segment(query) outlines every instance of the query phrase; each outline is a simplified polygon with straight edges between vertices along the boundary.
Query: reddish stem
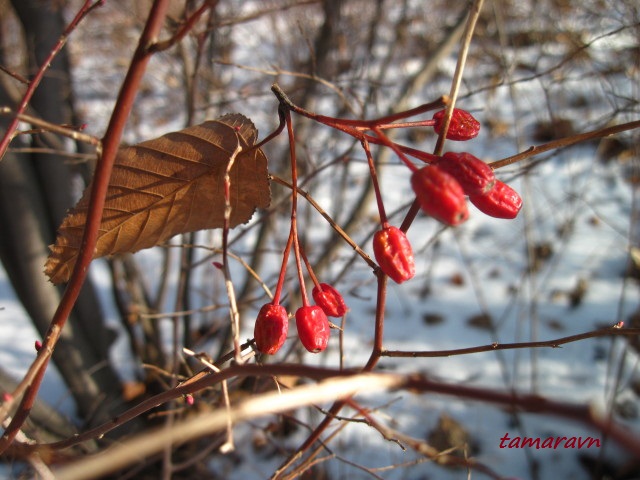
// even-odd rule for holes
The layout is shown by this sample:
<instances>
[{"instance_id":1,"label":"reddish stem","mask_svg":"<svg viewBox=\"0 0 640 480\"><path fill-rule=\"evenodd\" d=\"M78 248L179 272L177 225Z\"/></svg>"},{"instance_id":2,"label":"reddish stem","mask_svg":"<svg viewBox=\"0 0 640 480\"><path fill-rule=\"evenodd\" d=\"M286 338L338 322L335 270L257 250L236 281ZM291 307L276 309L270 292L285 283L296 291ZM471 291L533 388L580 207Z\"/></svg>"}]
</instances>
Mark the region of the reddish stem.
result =
<instances>
[{"instance_id":1,"label":"reddish stem","mask_svg":"<svg viewBox=\"0 0 640 480\"><path fill-rule=\"evenodd\" d=\"M365 152L369 166L371 179L373 186L377 204L381 224L384 229L388 226L388 219L386 214L378 180L374 161L366 138L361 140L361 144Z\"/></svg>"},{"instance_id":2,"label":"reddish stem","mask_svg":"<svg viewBox=\"0 0 640 480\"><path fill-rule=\"evenodd\" d=\"M296 113L333 128L342 129L342 127L354 127L360 129L368 129L372 130L381 125L387 125L399 120L420 114L431 110L440 109L448 103L448 97L442 97L435 101L411 109L375 119L367 120L342 119L318 114L309 111L295 105L280 88L277 84L273 84L272 90L281 103L287 105L290 109Z\"/></svg>"},{"instance_id":3,"label":"reddish stem","mask_svg":"<svg viewBox=\"0 0 640 480\"><path fill-rule=\"evenodd\" d=\"M309 261L303 248L301 246L299 250L308 272L312 280L312 281L316 287L321 288L320 283L317 278Z\"/></svg>"},{"instance_id":4,"label":"reddish stem","mask_svg":"<svg viewBox=\"0 0 640 480\"><path fill-rule=\"evenodd\" d=\"M303 307L309 306L300 255L300 249L297 228L297 161L295 145L295 138L289 109L285 109L284 114L286 124L289 142L291 165L292 187L291 232L290 234L293 238L293 243L296 266L301 292Z\"/></svg>"},{"instance_id":5,"label":"reddish stem","mask_svg":"<svg viewBox=\"0 0 640 480\"><path fill-rule=\"evenodd\" d=\"M283 258L280 272L276 288L272 302L273 305L279 305L284 282L285 278L286 271L290 250L293 243L293 235L291 231L290 231L285 249L283 253Z\"/></svg>"},{"instance_id":6,"label":"reddish stem","mask_svg":"<svg viewBox=\"0 0 640 480\"><path fill-rule=\"evenodd\" d=\"M418 169L406 156L403 151L384 134L385 133L376 126L373 130L377 136L380 140L382 144L392 149L394 152L407 167L413 172L417 171Z\"/></svg>"}]
</instances>

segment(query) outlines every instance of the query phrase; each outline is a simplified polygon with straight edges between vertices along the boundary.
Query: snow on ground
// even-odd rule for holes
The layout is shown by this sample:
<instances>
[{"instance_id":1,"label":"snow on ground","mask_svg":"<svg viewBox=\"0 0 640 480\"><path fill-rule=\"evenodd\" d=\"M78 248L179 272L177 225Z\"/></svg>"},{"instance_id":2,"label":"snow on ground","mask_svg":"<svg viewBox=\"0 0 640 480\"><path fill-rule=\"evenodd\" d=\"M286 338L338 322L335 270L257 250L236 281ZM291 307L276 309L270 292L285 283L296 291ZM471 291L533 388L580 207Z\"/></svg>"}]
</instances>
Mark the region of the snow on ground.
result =
<instances>
[{"instance_id":1,"label":"snow on ground","mask_svg":"<svg viewBox=\"0 0 640 480\"><path fill-rule=\"evenodd\" d=\"M460 228L438 233L439 225L421 216L408 233L417 255L418 275L410 283L389 286L385 328L385 348L412 351L453 349L488 344L551 339L587 331L623 320L638 307L638 284L622 279L628 257L629 221L634 199L625 164L615 162L604 164L597 160L598 144L592 143L563 151L524 176L519 166L505 168L497 174L522 193L526 205L517 221L492 220L472 208L470 221ZM558 349L517 350L438 358L382 359L379 368L401 372L420 372L455 383L546 395L552 399L607 406L624 341L601 338L566 345ZM441 396L393 392L364 398L361 403L378 410L378 419L398 431L425 440L444 411L464 426L474 441L476 458L507 477L529 478L532 462L539 462L540 478L581 479L586 475L575 454L598 455L600 450L530 450L499 448L502 436L558 437L589 436L600 438L597 432L549 416L519 415L519 427L509 415L489 405ZM448 144L448 149L468 149L487 161L509 156L533 143L532 126L538 120L548 120L548 106L540 102L541 95L557 95L558 113L573 120L579 130L591 129L610 113L610 101L638 94L622 74L603 91L600 77L575 74L576 79L565 79L561 87L587 95L597 99L581 110L560 108L568 93L543 80L517 83L513 90L474 94L462 107L471 109L485 122L498 119L509 124L516 117L519 137L495 137L489 128L467 145ZM372 478L347 462L364 465L386 479L424 478L435 479L466 478L466 472L447 470L420 459L362 424L350 424L329 447L337 459L326 463L331 478ZM369 356L375 288L368 268L357 262L337 286L359 285L347 300L350 307L345 334L346 366L362 366ZM25 371L33 353L34 333L13 295L4 273L0 270L0 362L18 378ZM86 55L77 69L79 100L86 117L108 112L112 98L105 98L114 80L95 73L102 65ZM279 464L281 457L247 447L237 451L242 463L235 457L215 460L211 466L226 479L266 478ZM238 64L266 67L279 61L277 51L261 50L266 26L253 22L233 31L244 40L235 53ZM392 158L382 171L382 189L389 206L401 206L411 200L407 171ZM138 118L126 141L139 141L182 126L183 116L169 116L165 105L153 124ZM49 369L41 396L72 417L73 411L54 367ZM250 108L242 109L260 127L262 136L275 126L275 116L265 113L276 103L267 96L249 100ZM170 62L157 62L150 81L157 97L169 96L176 75ZM330 171L311 184L313 197L328 211L337 211ZM527 240L530 246L551 245L550 258L542 261L534 275L527 275ZM597 41L595 51L603 58L635 41L626 34ZM251 445L263 421L237 426L237 445ZM305 358L309 362L337 366L337 346L333 340L327 354ZM354 183L367 177L363 154L356 154L350 166ZM551 49L539 66L541 70L555 66L564 52ZM299 429L283 443L294 449L306 436L307 430ZM327 236L323 223L305 225L307 235ZM539 52L510 51L510 60L528 61ZM94 276L105 289L109 288L107 276L97 266ZM139 253L138 260L153 269L153 253ZM477 322L484 313L492 317L494 330ZM225 77L243 87L233 69L225 69ZM581 284L586 288L574 307L571 299ZM625 360L628 366L636 369L637 356L631 352ZM443 72L453 72L455 58L443 62ZM620 457L615 444L608 445L606 456ZM621 397L637 402L624 383ZM432 149L433 135L417 148ZM328 158L346 146L332 144ZM637 416L628 423L640 433ZM130 366L120 363L125 376L131 374ZM342 269L339 259L331 270L336 274ZM327 101L317 104L318 111L330 106ZM346 247L339 258L345 259L351 253ZM406 468L383 469L406 462ZM321 133L314 141L321 145L325 140ZM445 82L438 93L449 90ZM322 152L312 161L322 162ZM108 85L93 83L96 77ZM603 25L602 32L616 27ZM362 230L362 239L372 232Z\"/></svg>"}]
</instances>

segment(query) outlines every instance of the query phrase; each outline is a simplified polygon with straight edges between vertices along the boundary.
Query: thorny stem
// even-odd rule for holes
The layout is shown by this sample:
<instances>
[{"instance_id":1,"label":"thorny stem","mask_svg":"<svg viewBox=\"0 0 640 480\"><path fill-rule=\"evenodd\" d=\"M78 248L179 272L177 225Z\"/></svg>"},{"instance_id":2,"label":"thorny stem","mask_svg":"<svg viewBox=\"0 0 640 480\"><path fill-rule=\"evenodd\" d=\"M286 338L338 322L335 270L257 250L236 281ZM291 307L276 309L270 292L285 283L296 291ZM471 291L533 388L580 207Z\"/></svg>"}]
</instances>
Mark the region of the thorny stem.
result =
<instances>
[{"instance_id":1,"label":"thorny stem","mask_svg":"<svg viewBox=\"0 0 640 480\"><path fill-rule=\"evenodd\" d=\"M14 400L23 397L18 411L0 439L0 455L10 445L33 405L46 368L62 330L80 293L81 288L88 273L88 267L93 257L106 196L109 180L121 137L140 84L150 58L149 46L154 42L163 25L169 3L168 0L155 0L152 6L144 29L118 96L114 110L102 142L102 148L98 148L99 159L94 176L85 228L77 260L66 289L54 315L40 351L13 395ZM0 410L0 419L5 417L12 402L7 402Z\"/></svg>"}]
</instances>

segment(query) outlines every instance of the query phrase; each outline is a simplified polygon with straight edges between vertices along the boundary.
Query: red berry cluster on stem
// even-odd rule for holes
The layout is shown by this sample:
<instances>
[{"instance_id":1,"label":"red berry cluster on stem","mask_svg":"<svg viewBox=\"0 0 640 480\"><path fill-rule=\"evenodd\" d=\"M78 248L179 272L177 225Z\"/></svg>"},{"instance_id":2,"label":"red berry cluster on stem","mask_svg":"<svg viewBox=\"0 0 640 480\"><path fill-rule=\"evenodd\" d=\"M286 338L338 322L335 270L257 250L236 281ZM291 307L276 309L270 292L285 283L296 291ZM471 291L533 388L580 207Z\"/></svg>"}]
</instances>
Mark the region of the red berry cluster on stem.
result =
<instances>
[{"instance_id":1,"label":"red berry cluster on stem","mask_svg":"<svg viewBox=\"0 0 640 480\"><path fill-rule=\"evenodd\" d=\"M302 301L302 306L295 311L295 319L298 336L303 346L311 353L319 353L327 348L331 326L327 316L342 317L347 313L347 307L341 294L331 285L319 282L304 252L299 243L297 227L297 170L294 135L289 110L282 112L283 119L286 124L289 138L292 180L292 206L290 230L287 246L284 251L281 269L273 300L261 308L254 327L254 338L257 350L262 353L274 355L281 348L286 339L288 331L288 315L285 308L279 304L287 267L290 250L293 246ZM314 285L312 296L317 305L311 305L308 299L302 266L303 260Z\"/></svg>"},{"instance_id":2,"label":"red berry cluster on stem","mask_svg":"<svg viewBox=\"0 0 640 480\"><path fill-rule=\"evenodd\" d=\"M440 135L451 140L466 141L475 138L480 130L480 123L467 111L458 108L442 109L448 102L447 97L418 107L374 120L351 120L319 115L301 108L292 103L278 86L274 85L272 89L280 101L280 126L268 139L280 133L286 125L289 136L292 178L292 203L291 232L287 250L293 244L303 304L295 316L299 335L304 347L313 352L325 349L329 331L327 315L340 316L347 310L342 297L333 287L318 282L298 244L296 218L297 181L294 138L290 115L292 111L320 123L341 131L359 140L366 155L382 228L373 235L374 256L381 271L397 283L405 282L415 276L415 264L412 248L405 232L409 225L401 229L390 225L386 215L370 144L382 145L392 149L412 173L410 182L420 208L428 215L447 225L457 226L469 218L467 199L482 212L493 217L509 219L516 217L523 202L515 190L496 178L491 167L469 152L447 152L442 155L435 155L393 142L384 132L389 129L430 126ZM303 256L315 285L312 295L316 305L312 306L308 303L301 266ZM440 109L428 120L405 122L404 119L435 109ZM413 157L428 164L419 169L407 156ZM278 293L273 303L277 304Z\"/></svg>"}]
</instances>

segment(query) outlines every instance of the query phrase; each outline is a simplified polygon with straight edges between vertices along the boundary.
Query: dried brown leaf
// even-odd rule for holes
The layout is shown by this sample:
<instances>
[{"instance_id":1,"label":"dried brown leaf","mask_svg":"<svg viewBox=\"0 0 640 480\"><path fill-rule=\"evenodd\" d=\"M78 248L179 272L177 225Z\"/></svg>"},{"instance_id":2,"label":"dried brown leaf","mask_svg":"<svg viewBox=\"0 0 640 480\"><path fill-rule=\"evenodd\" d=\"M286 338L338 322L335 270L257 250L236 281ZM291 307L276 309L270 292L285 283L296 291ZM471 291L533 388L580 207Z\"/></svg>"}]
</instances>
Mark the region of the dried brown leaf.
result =
<instances>
[{"instance_id":1,"label":"dried brown leaf","mask_svg":"<svg viewBox=\"0 0 640 480\"><path fill-rule=\"evenodd\" d=\"M159 244L177 234L222 227L224 220L224 175L229 159L239 144L243 152L236 157L231 172L231 227L247 222L257 208L266 208L271 200L266 157L260 149L248 150L256 143L257 131L250 120L239 114L229 114L217 119L126 148L119 151L110 180L94 258L124 252L133 252ZM56 241L45 267L45 272L54 284L68 280L76 261L87 216L90 192L90 185L78 203L69 213L60 227Z\"/></svg>"}]
</instances>

